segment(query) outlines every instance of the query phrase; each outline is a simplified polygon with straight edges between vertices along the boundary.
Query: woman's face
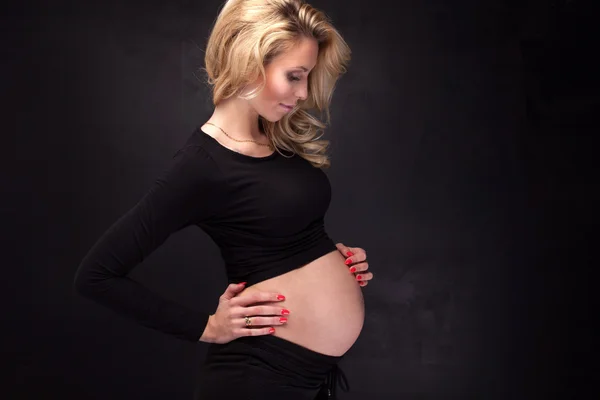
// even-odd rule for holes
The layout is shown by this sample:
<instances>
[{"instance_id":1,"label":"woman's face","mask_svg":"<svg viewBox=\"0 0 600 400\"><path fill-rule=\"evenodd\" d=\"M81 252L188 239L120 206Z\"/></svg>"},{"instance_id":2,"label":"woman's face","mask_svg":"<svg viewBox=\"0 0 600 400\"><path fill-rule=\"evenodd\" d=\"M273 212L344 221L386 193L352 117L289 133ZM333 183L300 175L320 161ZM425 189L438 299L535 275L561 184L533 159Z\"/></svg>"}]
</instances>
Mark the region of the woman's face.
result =
<instances>
[{"instance_id":1,"label":"woman's face","mask_svg":"<svg viewBox=\"0 0 600 400\"><path fill-rule=\"evenodd\" d=\"M279 120L295 106L298 101L306 99L308 94L308 75L316 64L318 53L318 44L315 39L303 37L292 49L274 58L265 68L266 78L266 84L262 92L257 97L248 101L257 113L270 122L275 122Z\"/></svg>"}]
</instances>

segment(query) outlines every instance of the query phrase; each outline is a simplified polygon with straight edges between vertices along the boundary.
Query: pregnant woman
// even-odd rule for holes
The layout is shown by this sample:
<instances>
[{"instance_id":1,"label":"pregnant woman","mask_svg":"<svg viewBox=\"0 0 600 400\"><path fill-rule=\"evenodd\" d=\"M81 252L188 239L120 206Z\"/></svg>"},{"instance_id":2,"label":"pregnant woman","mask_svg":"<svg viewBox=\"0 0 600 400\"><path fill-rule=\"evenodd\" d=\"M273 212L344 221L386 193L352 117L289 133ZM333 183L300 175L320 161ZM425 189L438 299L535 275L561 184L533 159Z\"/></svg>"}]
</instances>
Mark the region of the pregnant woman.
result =
<instances>
[{"instance_id":1,"label":"pregnant woman","mask_svg":"<svg viewBox=\"0 0 600 400\"><path fill-rule=\"evenodd\" d=\"M324 230L324 217L331 201L331 186L323 170L331 165L326 154L328 142L319 138L326 125L309 112L324 113L329 119L329 106L336 80L345 72L351 51L324 14L300 0L230 0L224 4L215 22L207 44L205 66L215 108L210 119L197 127L144 197L106 231L85 256L76 272L75 287L81 294L143 325L188 341L210 342L194 399L264 399L293 400L334 397L337 383L348 385L336 364L356 341L364 325L364 305L361 290L374 275L367 271L366 251L334 243ZM213 313L194 311L161 297L126 276L172 234L192 224L204 230L220 248L229 283Z\"/></svg>"}]
</instances>

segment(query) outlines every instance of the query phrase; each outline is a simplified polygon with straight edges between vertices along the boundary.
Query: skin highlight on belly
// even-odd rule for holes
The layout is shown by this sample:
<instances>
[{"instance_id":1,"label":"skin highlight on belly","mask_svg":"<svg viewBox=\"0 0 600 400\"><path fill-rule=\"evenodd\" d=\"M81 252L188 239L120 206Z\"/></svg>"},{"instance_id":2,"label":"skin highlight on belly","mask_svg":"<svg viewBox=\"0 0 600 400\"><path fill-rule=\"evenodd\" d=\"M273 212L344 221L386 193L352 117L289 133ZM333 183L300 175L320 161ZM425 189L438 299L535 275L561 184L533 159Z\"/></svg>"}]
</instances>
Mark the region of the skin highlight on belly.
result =
<instances>
[{"instance_id":1,"label":"skin highlight on belly","mask_svg":"<svg viewBox=\"0 0 600 400\"><path fill-rule=\"evenodd\" d=\"M275 303L262 303L277 305L290 310L287 323L275 327L274 335L317 352L334 356L340 356L347 352L360 335L364 322L364 302L362 290L344 262L345 258L337 250L329 253L299 268L284 274L258 283L245 289L238 297L258 291L271 291L278 292L286 296L286 300Z\"/></svg>"}]
</instances>

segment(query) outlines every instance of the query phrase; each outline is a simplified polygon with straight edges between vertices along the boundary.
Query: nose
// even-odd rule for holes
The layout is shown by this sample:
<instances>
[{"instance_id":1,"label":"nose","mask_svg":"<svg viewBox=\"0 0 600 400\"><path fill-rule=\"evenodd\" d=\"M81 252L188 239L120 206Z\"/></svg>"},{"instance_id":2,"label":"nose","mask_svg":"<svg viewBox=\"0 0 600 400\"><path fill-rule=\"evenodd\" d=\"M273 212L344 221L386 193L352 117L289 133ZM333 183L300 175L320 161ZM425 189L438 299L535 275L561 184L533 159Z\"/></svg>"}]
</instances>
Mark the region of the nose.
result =
<instances>
[{"instance_id":1,"label":"nose","mask_svg":"<svg viewBox=\"0 0 600 400\"><path fill-rule=\"evenodd\" d=\"M295 96L297 97L301 100L306 100L308 93L308 83L306 80L301 86L300 84L297 90L296 89Z\"/></svg>"}]
</instances>

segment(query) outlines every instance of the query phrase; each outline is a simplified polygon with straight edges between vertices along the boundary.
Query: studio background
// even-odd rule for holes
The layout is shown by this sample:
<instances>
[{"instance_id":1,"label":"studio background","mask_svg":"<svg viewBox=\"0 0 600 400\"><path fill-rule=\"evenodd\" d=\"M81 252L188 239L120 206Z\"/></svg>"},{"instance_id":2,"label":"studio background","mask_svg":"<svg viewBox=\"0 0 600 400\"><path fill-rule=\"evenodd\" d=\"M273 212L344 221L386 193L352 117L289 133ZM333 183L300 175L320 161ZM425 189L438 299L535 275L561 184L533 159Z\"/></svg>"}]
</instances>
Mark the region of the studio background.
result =
<instances>
[{"instance_id":1,"label":"studio background","mask_svg":"<svg viewBox=\"0 0 600 400\"><path fill-rule=\"evenodd\" d=\"M590 289L590 253L573 250L588 242L589 212L598 199L584 193L591 185L592 163L591 135L598 127L591 113L595 89L588 79L599 68L592 58L591 13L581 1L417 1L375 2L321 0L310 3L324 10L352 48L352 62L332 96L332 123L324 138L331 140L332 169L326 170L334 191L325 226L334 241L366 249L374 280L364 289L367 317L362 335L340 364L350 380L351 392L339 394L342 399L518 399L553 398L564 390L575 400L585 388L589 372L577 358L591 345L585 299ZM72 283L78 264L100 235L141 198L194 128L210 117L212 106L202 70L203 49L221 1L179 1L16 4L3 11L3 110L6 114L3 202L4 302L2 353L9 371L7 391L10 399L189 399L207 345L183 342L134 324L73 293ZM227 283L218 249L202 231L194 227L176 233L132 274L159 294L212 313Z\"/></svg>"}]
</instances>

